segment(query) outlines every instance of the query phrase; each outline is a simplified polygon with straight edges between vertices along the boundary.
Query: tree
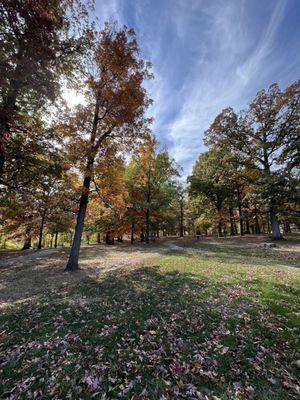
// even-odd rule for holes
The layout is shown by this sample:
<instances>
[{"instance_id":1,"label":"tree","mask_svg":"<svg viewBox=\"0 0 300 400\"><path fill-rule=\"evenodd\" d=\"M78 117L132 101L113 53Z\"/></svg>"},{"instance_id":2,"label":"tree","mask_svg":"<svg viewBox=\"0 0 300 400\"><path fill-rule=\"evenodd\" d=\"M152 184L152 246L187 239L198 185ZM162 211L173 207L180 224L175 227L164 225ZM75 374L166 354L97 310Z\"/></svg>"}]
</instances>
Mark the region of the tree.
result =
<instances>
[{"instance_id":1,"label":"tree","mask_svg":"<svg viewBox=\"0 0 300 400\"><path fill-rule=\"evenodd\" d=\"M175 183L174 178L178 176L178 166L170 157L166 149L157 152L155 139L152 137L141 146L139 148L136 155L129 165L128 178L127 180L129 196L129 202L131 206L132 223L136 226L138 214L140 218L138 225L145 237L145 242L149 244L151 236L158 234L160 225L166 220L166 214L175 212L170 208L175 194Z\"/></svg>"},{"instance_id":2,"label":"tree","mask_svg":"<svg viewBox=\"0 0 300 400\"><path fill-rule=\"evenodd\" d=\"M92 219L97 230L102 231L105 235L105 240L107 244L114 244L114 236L121 237L128 229L128 225L126 219L124 218L127 208L126 200L127 196L127 192L125 180L125 164L123 158L116 152L116 148L112 148L107 148L105 153L97 163L94 169L94 176L93 181L95 188L92 207L88 206L88 214L91 215L90 208L93 214Z\"/></svg>"},{"instance_id":3,"label":"tree","mask_svg":"<svg viewBox=\"0 0 300 400\"><path fill-rule=\"evenodd\" d=\"M188 229L190 234L197 234L195 235L203 234L207 235L209 231L213 228L214 224L215 207L207 198L204 194L198 194L197 195L189 196L186 207L186 217Z\"/></svg>"},{"instance_id":4,"label":"tree","mask_svg":"<svg viewBox=\"0 0 300 400\"><path fill-rule=\"evenodd\" d=\"M200 155L193 169L193 174L188 178L189 184L190 182L189 192L191 196L196 196L200 194L205 195L208 200L213 204L217 212L217 216L216 220L218 229L218 235L223 237L223 229L225 225L223 207L225 200L230 192L229 183L227 179L227 172L226 168L227 162L227 152L214 150L210 150Z\"/></svg>"},{"instance_id":5,"label":"tree","mask_svg":"<svg viewBox=\"0 0 300 400\"><path fill-rule=\"evenodd\" d=\"M206 143L217 147L230 149L242 160L251 160L256 168L260 169L262 173L259 184L269 207L269 212L272 230L272 239L277 240L282 239L278 219L279 203L276 189L280 175L279 170L283 170L288 165L294 169L292 158L298 147L295 138L299 131L299 103L300 95L299 91L300 81L297 81L282 93L276 84L271 85L268 90L263 90L258 93L246 112L241 113L238 118L231 108L223 110L221 114L217 116L214 122L206 133Z\"/></svg>"},{"instance_id":6,"label":"tree","mask_svg":"<svg viewBox=\"0 0 300 400\"><path fill-rule=\"evenodd\" d=\"M185 218L186 196L186 191L182 182L178 181L169 185L168 196L165 196L168 203L165 208L169 211L173 211L176 217L178 224L178 232L180 237L184 237L185 227L185 223L184 225Z\"/></svg>"},{"instance_id":7,"label":"tree","mask_svg":"<svg viewBox=\"0 0 300 400\"><path fill-rule=\"evenodd\" d=\"M147 133L147 121L145 117L145 111L150 103L143 85L144 79L151 77L148 70L149 64L145 63L139 56L139 51L134 32L126 28L119 30L112 24L106 24L102 32L96 36L90 51L90 58L87 62L86 99L88 104L79 109L76 117L73 121L71 129L78 137L82 138L85 159L84 178L73 242L66 271L74 271L78 269L78 259L81 240L95 161L101 149L113 143L123 149L132 147L136 141ZM85 140L87 134L89 139Z\"/></svg>"},{"instance_id":8,"label":"tree","mask_svg":"<svg viewBox=\"0 0 300 400\"><path fill-rule=\"evenodd\" d=\"M56 228L64 221L70 220L74 203L73 197L75 178L67 169L63 162L63 156L53 150L44 154L44 158L39 158L40 163L43 167L40 172L40 176L36 175L34 180L25 186L15 190L5 192L1 199L2 211L2 219L4 223L4 229L6 233L12 232L15 237L24 236L24 244L23 249L27 249L31 247L33 238L37 236L38 240L37 248L41 250L43 235L46 227Z\"/></svg>"},{"instance_id":9,"label":"tree","mask_svg":"<svg viewBox=\"0 0 300 400\"><path fill-rule=\"evenodd\" d=\"M1 93L0 110L0 177L1 179L5 160L7 143L10 137L10 132L13 125L20 124L19 118L23 111L28 114L31 109L37 110L47 100L54 101L59 90L59 82L63 76L69 76L77 63L75 59L84 49L86 25L83 21L87 21L86 7L78 1L64 0L0 0L0 47L1 51L0 76ZM78 20L82 28L82 33L78 35Z\"/></svg>"}]
</instances>

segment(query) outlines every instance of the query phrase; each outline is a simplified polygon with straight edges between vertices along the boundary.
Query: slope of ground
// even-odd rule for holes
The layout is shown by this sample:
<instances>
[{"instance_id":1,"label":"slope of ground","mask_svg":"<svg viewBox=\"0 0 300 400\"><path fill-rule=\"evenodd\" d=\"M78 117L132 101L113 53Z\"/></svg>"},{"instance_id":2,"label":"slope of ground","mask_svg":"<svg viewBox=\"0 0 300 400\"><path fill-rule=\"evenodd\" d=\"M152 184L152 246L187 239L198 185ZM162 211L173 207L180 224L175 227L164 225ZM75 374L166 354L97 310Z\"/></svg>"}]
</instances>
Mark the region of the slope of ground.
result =
<instances>
[{"instance_id":1,"label":"slope of ground","mask_svg":"<svg viewBox=\"0 0 300 400\"><path fill-rule=\"evenodd\" d=\"M300 365L299 346L299 319L300 271L297 258L299 241L294 238L274 249L263 249L258 246L265 239L228 239L221 240L205 239L198 240L190 239L165 241L149 247L122 245L118 247L93 246L84 248L81 255L81 271L74 274L62 273L67 256L66 249L43 256L15 260L0 267L0 296L2 303L0 325L0 398L75 399L212 399L296 399L300 397L299 378Z\"/></svg>"}]
</instances>

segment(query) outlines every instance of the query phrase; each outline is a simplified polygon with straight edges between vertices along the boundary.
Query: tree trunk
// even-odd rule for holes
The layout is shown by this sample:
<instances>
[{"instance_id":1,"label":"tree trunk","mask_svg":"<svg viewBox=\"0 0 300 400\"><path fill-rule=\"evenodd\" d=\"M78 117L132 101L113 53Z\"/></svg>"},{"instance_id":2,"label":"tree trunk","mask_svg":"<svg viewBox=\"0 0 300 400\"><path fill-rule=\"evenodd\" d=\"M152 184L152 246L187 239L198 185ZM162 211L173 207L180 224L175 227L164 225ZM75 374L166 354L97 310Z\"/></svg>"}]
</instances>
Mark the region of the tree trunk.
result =
<instances>
[{"instance_id":1,"label":"tree trunk","mask_svg":"<svg viewBox=\"0 0 300 400\"><path fill-rule=\"evenodd\" d=\"M257 211L256 209L255 212L255 232L256 234L260 234L261 232L261 231L258 218Z\"/></svg>"},{"instance_id":2,"label":"tree trunk","mask_svg":"<svg viewBox=\"0 0 300 400\"><path fill-rule=\"evenodd\" d=\"M133 205L132 209L131 218L131 237L130 241L132 245L134 242L134 236L135 220L135 208Z\"/></svg>"},{"instance_id":3,"label":"tree trunk","mask_svg":"<svg viewBox=\"0 0 300 400\"><path fill-rule=\"evenodd\" d=\"M217 205L218 219L218 236L221 237L223 236L222 229L221 213L222 207L222 203L219 197L220 196L217 196L216 207Z\"/></svg>"},{"instance_id":4,"label":"tree trunk","mask_svg":"<svg viewBox=\"0 0 300 400\"><path fill-rule=\"evenodd\" d=\"M183 205L183 201L180 201L180 228L179 226L180 230L180 237L183 237L184 235L184 214Z\"/></svg>"},{"instance_id":5,"label":"tree trunk","mask_svg":"<svg viewBox=\"0 0 300 400\"><path fill-rule=\"evenodd\" d=\"M132 221L131 228L131 238L130 241L132 245L134 242L134 221Z\"/></svg>"},{"instance_id":6,"label":"tree trunk","mask_svg":"<svg viewBox=\"0 0 300 400\"><path fill-rule=\"evenodd\" d=\"M270 234L271 232L270 222L269 213L267 213L267 233Z\"/></svg>"},{"instance_id":7,"label":"tree trunk","mask_svg":"<svg viewBox=\"0 0 300 400\"><path fill-rule=\"evenodd\" d=\"M270 192L269 194L270 196L269 213L271 225L272 235L272 239L275 240L279 240L283 239L277 218L276 202L274 197L273 196L272 188L270 188ZM271 176L271 172L270 167L268 155L266 146L263 148L264 160L264 173L268 178ZM266 134L264 134L263 141L266 142Z\"/></svg>"},{"instance_id":8,"label":"tree trunk","mask_svg":"<svg viewBox=\"0 0 300 400\"><path fill-rule=\"evenodd\" d=\"M229 210L230 222L230 235L233 236L235 235L235 231L234 220L233 211L231 206L229 206Z\"/></svg>"},{"instance_id":9,"label":"tree trunk","mask_svg":"<svg viewBox=\"0 0 300 400\"><path fill-rule=\"evenodd\" d=\"M65 271L74 271L78 270L78 262L81 240L84 227L84 222L88 203L90 186L92 174L92 172L95 156L100 145L100 140L95 147L96 134L99 118L99 114L100 104L97 98L95 108L92 131L90 141L90 152L87 163L80 202L77 218L74 237L70 254L69 259ZM106 137L106 134L102 138ZM107 134L109 134L108 130Z\"/></svg>"},{"instance_id":10,"label":"tree trunk","mask_svg":"<svg viewBox=\"0 0 300 400\"><path fill-rule=\"evenodd\" d=\"M240 235L243 236L244 234L243 223L242 212L241 195L240 190L241 189L237 188L237 195L238 207L239 219L240 231Z\"/></svg>"},{"instance_id":11,"label":"tree trunk","mask_svg":"<svg viewBox=\"0 0 300 400\"><path fill-rule=\"evenodd\" d=\"M100 244L101 242L101 236L99 231L97 234L97 244Z\"/></svg>"},{"instance_id":12,"label":"tree trunk","mask_svg":"<svg viewBox=\"0 0 300 400\"><path fill-rule=\"evenodd\" d=\"M81 240L84 227L84 223L88 202L88 198L91 179L90 174L84 177L83 190L80 201L79 210L76 223L75 232L71 249L68 262L65 271L74 271L78 270L78 262ZM89 170L91 170L93 162L90 165Z\"/></svg>"},{"instance_id":13,"label":"tree trunk","mask_svg":"<svg viewBox=\"0 0 300 400\"><path fill-rule=\"evenodd\" d=\"M149 207L147 207L146 214L146 228L145 237L145 241L148 245L149 242L150 236L150 211Z\"/></svg>"},{"instance_id":14,"label":"tree trunk","mask_svg":"<svg viewBox=\"0 0 300 400\"><path fill-rule=\"evenodd\" d=\"M58 232L55 232L55 234L54 247L57 248L58 240Z\"/></svg>"},{"instance_id":15,"label":"tree trunk","mask_svg":"<svg viewBox=\"0 0 300 400\"><path fill-rule=\"evenodd\" d=\"M24 243L22 249L22 250L26 250L31 248L31 228L26 228L25 235Z\"/></svg>"},{"instance_id":16,"label":"tree trunk","mask_svg":"<svg viewBox=\"0 0 300 400\"><path fill-rule=\"evenodd\" d=\"M105 240L107 245L114 245L114 237L111 238L110 232L111 233L109 230L107 231L106 232Z\"/></svg>"},{"instance_id":17,"label":"tree trunk","mask_svg":"<svg viewBox=\"0 0 300 400\"><path fill-rule=\"evenodd\" d=\"M248 212L244 212L246 213L245 220L246 220L245 223L246 225L245 234L250 234L250 228L249 219Z\"/></svg>"},{"instance_id":18,"label":"tree trunk","mask_svg":"<svg viewBox=\"0 0 300 400\"><path fill-rule=\"evenodd\" d=\"M273 201L271 201L270 212L270 218L272 233L272 239L275 240L282 240L283 238L283 237L280 231L280 227L277 218L275 207L273 203Z\"/></svg>"},{"instance_id":19,"label":"tree trunk","mask_svg":"<svg viewBox=\"0 0 300 400\"><path fill-rule=\"evenodd\" d=\"M45 220L47 209L44 209L42 216L39 232L39 239L37 248L39 251L42 247L42 244L43 232Z\"/></svg>"},{"instance_id":20,"label":"tree trunk","mask_svg":"<svg viewBox=\"0 0 300 400\"><path fill-rule=\"evenodd\" d=\"M151 169L149 166L148 175L147 189L146 200L147 204L146 215L146 224L145 241L148 245L149 244L150 236L150 211L151 193Z\"/></svg>"},{"instance_id":21,"label":"tree trunk","mask_svg":"<svg viewBox=\"0 0 300 400\"><path fill-rule=\"evenodd\" d=\"M55 234L51 233L50 246L50 248L53 248L53 241L54 235Z\"/></svg>"},{"instance_id":22,"label":"tree trunk","mask_svg":"<svg viewBox=\"0 0 300 400\"><path fill-rule=\"evenodd\" d=\"M21 87L21 82L15 79L11 79L9 88L6 96L3 101L1 109L0 122L0 180L2 177L4 168L6 153L6 149L7 143L9 139L10 133L10 126L9 121L16 107L16 101L19 91ZM18 76L18 72L16 70L16 76Z\"/></svg>"},{"instance_id":23,"label":"tree trunk","mask_svg":"<svg viewBox=\"0 0 300 400\"><path fill-rule=\"evenodd\" d=\"M222 223L220 222L218 222L218 237L222 237L223 236L222 231Z\"/></svg>"}]
</instances>

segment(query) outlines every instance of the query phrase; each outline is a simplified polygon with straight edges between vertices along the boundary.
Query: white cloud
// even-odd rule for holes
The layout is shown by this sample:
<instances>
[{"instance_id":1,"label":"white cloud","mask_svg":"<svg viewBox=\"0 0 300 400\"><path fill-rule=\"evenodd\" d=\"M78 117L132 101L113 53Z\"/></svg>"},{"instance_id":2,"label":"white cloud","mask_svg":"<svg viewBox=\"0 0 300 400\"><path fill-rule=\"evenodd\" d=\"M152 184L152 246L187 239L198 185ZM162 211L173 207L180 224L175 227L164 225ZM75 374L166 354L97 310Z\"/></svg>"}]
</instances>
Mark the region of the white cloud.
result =
<instances>
[{"instance_id":1,"label":"white cloud","mask_svg":"<svg viewBox=\"0 0 300 400\"><path fill-rule=\"evenodd\" d=\"M276 32L284 14L286 1L281 1L276 6L264 33L251 54L242 62L244 50L251 46L252 37L247 37L247 32L243 31L244 6L236 7L237 2L228 2L225 7L220 7L221 3L213 2L208 8L199 10L209 16L211 27L201 40L206 40L211 47L208 61L202 58L208 55L200 48L198 55L198 60L190 76L185 81L182 91L182 107L177 117L170 123L168 134L172 141L171 153L177 161L185 166L185 172L189 174L195 159L204 148L202 143L203 133L213 121L216 115L224 108L228 106L243 106L247 95L247 85L251 83L251 87L256 87L260 71L267 68L264 61L271 52ZM177 24L180 28L180 34L184 40L190 40L190 27L184 30L184 20L188 25L190 21L190 13L196 10L189 10L187 16L182 12ZM239 21L238 25L235 21Z\"/></svg>"},{"instance_id":2,"label":"white cloud","mask_svg":"<svg viewBox=\"0 0 300 400\"><path fill-rule=\"evenodd\" d=\"M192 165L204 147L202 142L203 134L215 117L224 107L232 106L238 109L245 106L260 88L264 87L274 75L275 68L279 69L282 65L282 60L276 59L276 63L271 62L276 56L276 35L285 15L287 0L281 0L266 2L262 6L258 0L254 8L252 0L140 0L96 0L96 14L101 22L113 18L122 24L133 25L137 33L143 56L151 60L154 65L155 80L147 83L146 87L154 101L153 106L149 112L155 118L154 131L161 143L169 145L171 155L184 166L186 175L190 173ZM74 102L76 98L71 94L68 99ZM292 68L290 63L286 68Z\"/></svg>"}]
</instances>

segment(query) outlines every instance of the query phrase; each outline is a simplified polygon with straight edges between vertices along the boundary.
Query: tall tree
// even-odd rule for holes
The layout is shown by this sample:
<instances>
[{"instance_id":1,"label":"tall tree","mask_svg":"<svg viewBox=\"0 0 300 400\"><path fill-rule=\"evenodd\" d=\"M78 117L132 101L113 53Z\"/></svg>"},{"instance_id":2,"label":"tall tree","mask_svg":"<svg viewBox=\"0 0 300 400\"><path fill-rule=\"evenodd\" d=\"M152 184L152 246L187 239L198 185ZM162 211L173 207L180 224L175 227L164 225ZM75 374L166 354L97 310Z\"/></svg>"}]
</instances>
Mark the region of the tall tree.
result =
<instances>
[{"instance_id":1,"label":"tall tree","mask_svg":"<svg viewBox=\"0 0 300 400\"><path fill-rule=\"evenodd\" d=\"M5 160L7 143L10 137L11 126L17 123L21 112L29 113L31 108L38 109L47 98L52 101L56 98L62 76L69 77L76 64L75 58L84 48L84 33L86 29L87 15L86 7L79 1L65 0L0 0L0 7L0 84L1 88L0 99L0 178L1 178ZM78 34L78 25L82 27L82 33Z\"/></svg>"},{"instance_id":2,"label":"tall tree","mask_svg":"<svg viewBox=\"0 0 300 400\"><path fill-rule=\"evenodd\" d=\"M269 212L272 230L272 239L277 240L282 239L278 219L279 204L276 190L280 177L279 170L283 170L288 164L294 167L291 159L297 150L297 141L295 137L299 132L299 124L300 80L281 92L277 84L272 85L266 90L260 91L250 105L248 110L237 117L231 108L223 110L221 114L217 116L214 122L206 133L206 142L210 145L229 148L242 159L251 159L255 166L261 170L263 174L259 183L269 206Z\"/></svg>"},{"instance_id":3,"label":"tall tree","mask_svg":"<svg viewBox=\"0 0 300 400\"><path fill-rule=\"evenodd\" d=\"M145 111L150 102L143 86L144 79L151 77L148 70L149 64L144 62L139 55L139 50L134 32L126 28L118 30L114 24L107 24L102 32L96 36L90 51L90 58L86 63L87 68L85 72L87 77L86 84L86 106L81 107L72 125L71 129L82 141L85 159L84 178L73 242L66 270L73 271L78 269L78 260L81 240L95 161L99 154L100 149L112 143L127 149L134 146L136 140L147 133ZM88 134L90 139L85 140Z\"/></svg>"},{"instance_id":4,"label":"tall tree","mask_svg":"<svg viewBox=\"0 0 300 400\"><path fill-rule=\"evenodd\" d=\"M227 178L227 172L226 168L227 162L227 153L224 151L213 149L200 155L193 169L193 173L188 179L190 186L189 191L191 196L196 196L200 194L205 195L208 200L213 204L217 212L216 218L218 233L219 237L223 236L224 218L223 208L225 200L230 192L229 182Z\"/></svg>"},{"instance_id":5,"label":"tall tree","mask_svg":"<svg viewBox=\"0 0 300 400\"><path fill-rule=\"evenodd\" d=\"M136 218L138 210L142 210L144 214L144 224L142 224L142 228L146 243L150 243L151 234L157 234L160 225L165 218L167 211L171 208L171 204L175 193L175 179L179 173L177 164L170 157L166 149L159 151L156 150L156 143L154 138L151 138L140 147L130 166L131 172L131 181L129 187L129 194L131 197L132 210Z\"/></svg>"}]
</instances>

